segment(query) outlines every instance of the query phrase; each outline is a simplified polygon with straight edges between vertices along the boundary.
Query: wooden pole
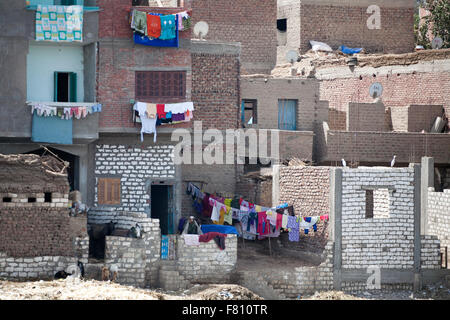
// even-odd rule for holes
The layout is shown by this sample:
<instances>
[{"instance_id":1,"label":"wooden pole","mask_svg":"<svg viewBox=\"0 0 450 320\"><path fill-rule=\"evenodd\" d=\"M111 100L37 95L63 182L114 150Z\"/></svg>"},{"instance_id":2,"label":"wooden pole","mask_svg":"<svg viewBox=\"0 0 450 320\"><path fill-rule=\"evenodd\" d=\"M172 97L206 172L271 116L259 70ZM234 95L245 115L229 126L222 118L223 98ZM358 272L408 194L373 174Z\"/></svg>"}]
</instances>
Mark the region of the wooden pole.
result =
<instances>
[{"instance_id":1,"label":"wooden pole","mask_svg":"<svg viewBox=\"0 0 450 320\"><path fill-rule=\"evenodd\" d=\"M269 252L270 256L272 256L271 243L271 237L268 237L269 241Z\"/></svg>"}]
</instances>

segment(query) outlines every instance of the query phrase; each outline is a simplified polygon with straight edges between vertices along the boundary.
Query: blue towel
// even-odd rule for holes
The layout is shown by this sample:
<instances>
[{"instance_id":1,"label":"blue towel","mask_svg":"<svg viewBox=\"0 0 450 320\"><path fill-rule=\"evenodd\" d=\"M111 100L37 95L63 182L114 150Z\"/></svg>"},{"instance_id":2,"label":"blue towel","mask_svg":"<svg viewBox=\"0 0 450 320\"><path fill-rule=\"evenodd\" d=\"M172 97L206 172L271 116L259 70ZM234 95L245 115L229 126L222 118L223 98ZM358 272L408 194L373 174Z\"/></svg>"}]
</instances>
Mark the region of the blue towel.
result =
<instances>
[{"instance_id":1,"label":"blue towel","mask_svg":"<svg viewBox=\"0 0 450 320\"><path fill-rule=\"evenodd\" d=\"M175 18L175 15L165 15L160 17L161 19L161 34L159 38L159 39L164 40L170 40L176 38L176 32L177 28L176 24L177 22Z\"/></svg>"},{"instance_id":2,"label":"blue towel","mask_svg":"<svg viewBox=\"0 0 450 320\"><path fill-rule=\"evenodd\" d=\"M213 232L217 232L225 234L233 234L240 235L234 226L218 225L201 225L201 229L203 233Z\"/></svg>"}]
</instances>

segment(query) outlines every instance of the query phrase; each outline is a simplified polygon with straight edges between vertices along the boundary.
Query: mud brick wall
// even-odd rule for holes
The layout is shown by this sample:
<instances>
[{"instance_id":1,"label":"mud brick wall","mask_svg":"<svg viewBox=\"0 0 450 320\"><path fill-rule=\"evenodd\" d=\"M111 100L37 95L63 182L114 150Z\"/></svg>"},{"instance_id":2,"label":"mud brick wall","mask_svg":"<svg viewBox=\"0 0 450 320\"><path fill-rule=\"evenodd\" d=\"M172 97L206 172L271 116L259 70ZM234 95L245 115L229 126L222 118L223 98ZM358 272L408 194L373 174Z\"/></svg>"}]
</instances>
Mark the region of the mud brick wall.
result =
<instances>
[{"instance_id":1,"label":"mud brick wall","mask_svg":"<svg viewBox=\"0 0 450 320\"><path fill-rule=\"evenodd\" d=\"M242 72L247 74L256 73L269 73L276 63L277 37L276 28L277 0L190 0L193 11L193 26L196 22L203 21L208 22L209 32L204 39L221 42L240 42L242 45Z\"/></svg>"},{"instance_id":2,"label":"mud brick wall","mask_svg":"<svg viewBox=\"0 0 450 320\"><path fill-rule=\"evenodd\" d=\"M394 269L409 269L413 266L414 234L414 168L368 168L344 169L342 180L342 268L364 268L370 266L377 266ZM389 218L366 218L366 188L387 188L388 186L396 190L389 193Z\"/></svg>"},{"instance_id":3,"label":"mud brick wall","mask_svg":"<svg viewBox=\"0 0 450 320\"><path fill-rule=\"evenodd\" d=\"M442 105L410 105L408 112L408 132L421 132L423 129L426 132L430 132L430 130L435 121L438 116L442 117L444 109Z\"/></svg>"},{"instance_id":4,"label":"mud brick wall","mask_svg":"<svg viewBox=\"0 0 450 320\"><path fill-rule=\"evenodd\" d=\"M347 131L388 131L387 128L385 118L385 106L381 103L366 104L364 103L349 103L347 111Z\"/></svg>"},{"instance_id":5,"label":"mud brick wall","mask_svg":"<svg viewBox=\"0 0 450 320\"><path fill-rule=\"evenodd\" d=\"M127 211L142 212L149 210L150 202L150 196L146 190L146 183L151 180L168 179L175 177L175 167L173 163L173 145L160 145L148 146L141 148L128 147L124 145L105 145L96 145L95 162L95 174L96 178L121 178L121 204L113 207ZM98 179L96 179L95 196L95 206L98 206L98 198L97 189ZM151 137L146 138L151 140Z\"/></svg>"},{"instance_id":6,"label":"mud brick wall","mask_svg":"<svg viewBox=\"0 0 450 320\"><path fill-rule=\"evenodd\" d=\"M330 178L330 172L328 167L290 166L280 166L279 187L279 203L287 202L289 205L293 205L295 214L302 217L317 216L329 214L330 210L329 206ZM328 222L320 221L317 226L317 232L310 231L308 234L304 234L304 230L300 232L300 242L289 242L287 233L281 233L280 238L281 242L286 248L304 251L318 252L322 252L328 240Z\"/></svg>"},{"instance_id":7,"label":"mud brick wall","mask_svg":"<svg viewBox=\"0 0 450 320\"><path fill-rule=\"evenodd\" d=\"M232 274L235 269L237 258L237 235L228 235L225 239L225 249L221 250L216 244L214 240L205 243L201 242L199 246L189 246L185 245L183 236L177 236L177 255L178 259L177 270L184 278L192 283L229 283Z\"/></svg>"},{"instance_id":8,"label":"mud brick wall","mask_svg":"<svg viewBox=\"0 0 450 320\"><path fill-rule=\"evenodd\" d=\"M73 242L76 236L86 234L86 229L76 228L71 222L75 218L69 217L69 210L65 208L34 206L34 203L26 203L22 206L16 203L14 207L0 206L0 252L3 252L12 257L64 256L75 256L75 247Z\"/></svg>"},{"instance_id":9,"label":"mud brick wall","mask_svg":"<svg viewBox=\"0 0 450 320\"><path fill-rule=\"evenodd\" d=\"M217 129L222 130L235 128L239 128L239 115L240 111L239 92L239 77L240 73L239 66L239 54L222 54L194 52L192 55L192 99L195 108L193 115L195 121L202 121L203 130L210 129Z\"/></svg>"},{"instance_id":10,"label":"mud brick wall","mask_svg":"<svg viewBox=\"0 0 450 320\"><path fill-rule=\"evenodd\" d=\"M428 220L428 230L430 235L437 236L441 243L441 247L450 247L450 190L447 189L442 192L435 192L433 188L428 188L428 202L427 206Z\"/></svg>"},{"instance_id":11,"label":"mud brick wall","mask_svg":"<svg viewBox=\"0 0 450 320\"><path fill-rule=\"evenodd\" d=\"M302 53L311 49L309 41L312 40L324 42L336 49L341 45L358 48L363 47L367 52L400 53L413 51L415 45L414 34L414 0L398 1L379 0L375 1L353 1L331 0L300 0L300 30L300 49ZM367 20L371 15L366 12L370 5L378 5L380 9L381 22L380 29L371 30L367 26Z\"/></svg>"}]
</instances>

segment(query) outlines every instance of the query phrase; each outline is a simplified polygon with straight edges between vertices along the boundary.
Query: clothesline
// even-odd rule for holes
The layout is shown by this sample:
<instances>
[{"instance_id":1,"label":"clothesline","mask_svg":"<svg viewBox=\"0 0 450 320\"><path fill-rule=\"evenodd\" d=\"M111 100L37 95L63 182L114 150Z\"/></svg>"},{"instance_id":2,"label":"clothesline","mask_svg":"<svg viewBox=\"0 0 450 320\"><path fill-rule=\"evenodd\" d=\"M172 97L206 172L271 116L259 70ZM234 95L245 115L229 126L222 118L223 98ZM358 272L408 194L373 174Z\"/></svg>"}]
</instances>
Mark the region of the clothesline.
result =
<instances>
[{"instance_id":1,"label":"clothesline","mask_svg":"<svg viewBox=\"0 0 450 320\"><path fill-rule=\"evenodd\" d=\"M289 231L289 240L298 242L300 230L304 230L305 234L308 234L310 229L317 231L317 222L329 219L328 215L315 216L311 217L299 217L294 214L293 207L285 203L279 206L270 208L253 204L240 198L227 199L213 196L207 193L203 193L198 187L189 182L187 188L187 193L193 196L195 210L205 216L210 217L214 224L222 225L225 223L232 225L234 220L242 228L241 232L242 237L249 240L255 240L257 235L259 240L268 237L279 237L281 228ZM201 203L198 199L202 200Z\"/></svg>"},{"instance_id":2,"label":"clothesline","mask_svg":"<svg viewBox=\"0 0 450 320\"><path fill-rule=\"evenodd\" d=\"M59 117L62 119L68 120L74 117L77 119L85 118L89 114L95 113L97 112L101 112L102 108L102 105L98 103L87 106L65 107L67 106L52 106L47 104L39 103L29 103L31 107L31 114L34 114L35 110L38 116L46 116L44 117L55 116Z\"/></svg>"}]
</instances>

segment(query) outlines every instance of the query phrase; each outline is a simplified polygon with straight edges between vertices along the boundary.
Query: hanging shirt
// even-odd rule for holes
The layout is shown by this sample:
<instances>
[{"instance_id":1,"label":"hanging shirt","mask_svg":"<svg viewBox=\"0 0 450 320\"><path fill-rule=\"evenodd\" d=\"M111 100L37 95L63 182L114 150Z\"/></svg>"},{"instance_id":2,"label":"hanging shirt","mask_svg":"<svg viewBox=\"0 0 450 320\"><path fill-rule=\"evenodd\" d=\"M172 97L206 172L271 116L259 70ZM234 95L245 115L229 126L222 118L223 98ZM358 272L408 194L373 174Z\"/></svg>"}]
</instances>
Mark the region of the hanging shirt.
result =
<instances>
[{"instance_id":1,"label":"hanging shirt","mask_svg":"<svg viewBox=\"0 0 450 320\"><path fill-rule=\"evenodd\" d=\"M227 205L226 210L224 217L224 222L229 223L227 224L232 225L232 208L228 206Z\"/></svg>"},{"instance_id":2,"label":"hanging shirt","mask_svg":"<svg viewBox=\"0 0 450 320\"><path fill-rule=\"evenodd\" d=\"M150 133L148 134L154 133L154 142L156 142L156 118L154 119L149 119L146 114L147 110L147 104L145 103L140 102L136 102L134 106L134 110L138 111L142 123L141 134L141 141L144 141L143 137L143 133Z\"/></svg>"},{"instance_id":3,"label":"hanging shirt","mask_svg":"<svg viewBox=\"0 0 450 320\"><path fill-rule=\"evenodd\" d=\"M159 38L159 39L164 40L168 40L176 38L176 22L175 15L168 15L162 16L160 17L161 21L161 34Z\"/></svg>"},{"instance_id":4,"label":"hanging shirt","mask_svg":"<svg viewBox=\"0 0 450 320\"><path fill-rule=\"evenodd\" d=\"M157 104L157 112L158 118L163 119L167 118L166 117L165 106L164 104Z\"/></svg>"},{"instance_id":5,"label":"hanging shirt","mask_svg":"<svg viewBox=\"0 0 450 320\"><path fill-rule=\"evenodd\" d=\"M147 34L149 37L158 38L160 37L161 33L161 21L160 16L156 15L148 14L147 17Z\"/></svg>"},{"instance_id":6,"label":"hanging shirt","mask_svg":"<svg viewBox=\"0 0 450 320\"><path fill-rule=\"evenodd\" d=\"M291 229L290 230L289 233L289 241L293 241L298 242L299 240L299 224L296 216L288 216L287 228Z\"/></svg>"},{"instance_id":7,"label":"hanging shirt","mask_svg":"<svg viewBox=\"0 0 450 320\"><path fill-rule=\"evenodd\" d=\"M267 218L266 212L258 212L258 226L257 231L259 235L265 235L269 234L269 228L270 228L269 224L270 224Z\"/></svg>"},{"instance_id":8,"label":"hanging shirt","mask_svg":"<svg viewBox=\"0 0 450 320\"><path fill-rule=\"evenodd\" d=\"M281 225L283 229L286 229L287 227L288 217L290 217L286 214L282 214L282 225Z\"/></svg>"},{"instance_id":9,"label":"hanging shirt","mask_svg":"<svg viewBox=\"0 0 450 320\"><path fill-rule=\"evenodd\" d=\"M153 119L157 117L157 113L156 104L147 103L146 105L147 105L146 109L147 115L148 118Z\"/></svg>"}]
</instances>

